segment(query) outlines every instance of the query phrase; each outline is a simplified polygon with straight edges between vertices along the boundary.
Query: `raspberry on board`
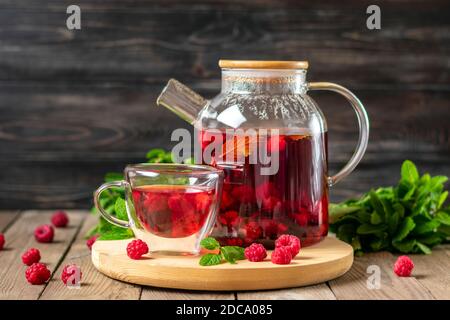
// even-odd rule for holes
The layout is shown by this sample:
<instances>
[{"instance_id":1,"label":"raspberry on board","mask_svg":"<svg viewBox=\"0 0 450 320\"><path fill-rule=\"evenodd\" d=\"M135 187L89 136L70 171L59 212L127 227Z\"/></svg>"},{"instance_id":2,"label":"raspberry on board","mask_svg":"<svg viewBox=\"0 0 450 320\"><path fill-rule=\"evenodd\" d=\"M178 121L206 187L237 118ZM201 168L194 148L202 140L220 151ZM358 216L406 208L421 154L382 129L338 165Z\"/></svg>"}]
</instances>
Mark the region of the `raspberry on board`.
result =
<instances>
[{"instance_id":1,"label":"raspberry on board","mask_svg":"<svg viewBox=\"0 0 450 320\"><path fill-rule=\"evenodd\" d=\"M271 259L272 263L277 264L283 265L286 264L290 264L292 257L291 250L287 247L278 247L272 252Z\"/></svg>"},{"instance_id":2,"label":"raspberry on board","mask_svg":"<svg viewBox=\"0 0 450 320\"><path fill-rule=\"evenodd\" d=\"M34 248L29 248L22 256L22 260L25 265L30 266L34 263L35 263L39 262L41 258L39 249Z\"/></svg>"},{"instance_id":3,"label":"raspberry on board","mask_svg":"<svg viewBox=\"0 0 450 320\"><path fill-rule=\"evenodd\" d=\"M81 268L75 264L69 264L64 267L62 272L61 275L61 279L65 285L79 285L81 281L82 275Z\"/></svg>"},{"instance_id":4,"label":"raspberry on board","mask_svg":"<svg viewBox=\"0 0 450 320\"><path fill-rule=\"evenodd\" d=\"M44 243L48 243L53 241L54 235L54 230L52 226L50 225L41 225L36 228L34 232L35 238L38 242Z\"/></svg>"},{"instance_id":5,"label":"raspberry on board","mask_svg":"<svg viewBox=\"0 0 450 320\"><path fill-rule=\"evenodd\" d=\"M250 261L255 262L259 262L264 260L267 256L267 252L265 248L262 244L254 243L245 249L244 253L246 258Z\"/></svg>"},{"instance_id":6,"label":"raspberry on board","mask_svg":"<svg viewBox=\"0 0 450 320\"><path fill-rule=\"evenodd\" d=\"M49 279L51 274L45 264L41 263L34 263L26 269L25 274L26 278L28 282L34 285L39 285L45 283Z\"/></svg>"},{"instance_id":7,"label":"raspberry on board","mask_svg":"<svg viewBox=\"0 0 450 320\"><path fill-rule=\"evenodd\" d=\"M139 239L130 242L127 246L127 255L132 259L136 260L140 259L143 255L148 253L149 251L148 245L143 241Z\"/></svg>"},{"instance_id":8,"label":"raspberry on board","mask_svg":"<svg viewBox=\"0 0 450 320\"><path fill-rule=\"evenodd\" d=\"M63 228L67 226L69 222L69 218L66 212L62 211L58 211L54 213L51 218L51 222L53 225L54 226L58 228Z\"/></svg>"},{"instance_id":9,"label":"raspberry on board","mask_svg":"<svg viewBox=\"0 0 450 320\"><path fill-rule=\"evenodd\" d=\"M284 234L279 237L275 242L275 246L276 248L281 247L287 247L290 249L292 257L293 258L299 253L301 246L300 239L297 237L292 235Z\"/></svg>"},{"instance_id":10,"label":"raspberry on board","mask_svg":"<svg viewBox=\"0 0 450 320\"><path fill-rule=\"evenodd\" d=\"M4 235L0 233L0 249L1 251L4 247L5 241L5 239Z\"/></svg>"},{"instance_id":11,"label":"raspberry on board","mask_svg":"<svg viewBox=\"0 0 450 320\"><path fill-rule=\"evenodd\" d=\"M409 277L411 274L414 267L414 264L412 260L407 256L399 256L394 265L394 273L399 276L402 277Z\"/></svg>"}]
</instances>

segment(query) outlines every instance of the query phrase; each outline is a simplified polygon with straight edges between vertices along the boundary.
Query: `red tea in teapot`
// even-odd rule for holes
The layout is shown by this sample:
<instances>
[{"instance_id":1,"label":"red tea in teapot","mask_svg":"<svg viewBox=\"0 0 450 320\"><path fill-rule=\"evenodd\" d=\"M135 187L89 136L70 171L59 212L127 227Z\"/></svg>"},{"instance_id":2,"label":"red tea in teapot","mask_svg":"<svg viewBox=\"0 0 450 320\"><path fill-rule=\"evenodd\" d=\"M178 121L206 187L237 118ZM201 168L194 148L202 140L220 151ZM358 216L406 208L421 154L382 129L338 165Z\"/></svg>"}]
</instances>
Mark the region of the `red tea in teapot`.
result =
<instances>
[{"instance_id":1,"label":"red tea in teapot","mask_svg":"<svg viewBox=\"0 0 450 320\"><path fill-rule=\"evenodd\" d=\"M217 155L213 153L211 164L225 171L225 176L220 209L213 235L220 240L223 245L248 245L254 242L259 242L270 248L274 246L274 241L279 235L287 233L298 236L301 240L303 245L309 245L317 242L327 235L328 229L328 200L327 175L327 136L325 132L317 135L293 134L278 135L278 142L275 147L270 144L271 137L266 137L269 141L266 146L268 154L278 153L278 169L276 173L263 175L261 169L266 166L260 162L252 163L249 158L252 152L251 146L251 137L233 137L234 141L224 145L222 152L236 158L243 155L244 162L218 161ZM211 137L206 131L200 134L203 151L211 141ZM224 142L230 136L223 133Z\"/></svg>"},{"instance_id":2,"label":"red tea in teapot","mask_svg":"<svg viewBox=\"0 0 450 320\"><path fill-rule=\"evenodd\" d=\"M169 238L178 238L187 237L199 232L204 225L210 211L214 198L214 190L197 187L180 185L148 185L132 188L132 196L137 218L144 229L158 236Z\"/></svg>"}]
</instances>

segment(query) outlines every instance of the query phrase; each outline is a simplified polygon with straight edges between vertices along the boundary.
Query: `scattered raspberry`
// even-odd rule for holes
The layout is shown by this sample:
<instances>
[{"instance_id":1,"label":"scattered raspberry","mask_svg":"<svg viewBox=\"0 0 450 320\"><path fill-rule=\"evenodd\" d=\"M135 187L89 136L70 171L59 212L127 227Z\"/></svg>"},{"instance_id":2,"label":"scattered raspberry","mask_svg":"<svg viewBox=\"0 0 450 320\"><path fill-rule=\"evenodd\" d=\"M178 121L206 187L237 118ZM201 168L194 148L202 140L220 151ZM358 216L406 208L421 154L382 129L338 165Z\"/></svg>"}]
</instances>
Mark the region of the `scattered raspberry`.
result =
<instances>
[{"instance_id":1,"label":"scattered raspberry","mask_svg":"<svg viewBox=\"0 0 450 320\"><path fill-rule=\"evenodd\" d=\"M44 264L40 263L34 263L26 269L25 275L28 282L34 285L39 285L44 283L49 279L51 274L47 267Z\"/></svg>"},{"instance_id":2,"label":"scattered raspberry","mask_svg":"<svg viewBox=\"0 0 450 320\"><path fill-rule=\"evenodd\" d=\"M0 249L1 251L4 247L5 241L5 239L4 235L0 233Z\"/></svg>"},{"instance_id":3,"label":"scattered raspberry","mask_svg":"<svg viewBox=\"0 0 450 320\"><path fill-rule=\"evenodd\" d=\"M292 258L291 250L287 247L278 247L272 252L271 259L272 263L277 264L288 264L291 262Z\"/></svg>"},{"instance_id":4,"label":"scattered raspberry","mask_svg":"<svg viewBox=\"0 0 450 320\"><path fill-rule=\"evenodd\" d=\"M411 274L414 267L414 264L412 260L407 256L399 256L397 260L394 265L394 273L401 277L409 277Z\"/></svg>"},{"instance_id":5,"label":"scattered raspberry","mask_svg":"<svg viewBox=\"0 0 450 320\"><path fill-rule=\"evenodd\" d=\"M136 260L140 259L142 255L146 254L150 251L146 243L139 239L130 242L127 246L127 255L132 259Z\"/></svg>"},{"instance_id":6,"label":"scattered raspberry","mask_svg":"<svg viewBox=\"0 0 450 320\"><path fill-rule=\"evenodd\" d=\"M41 258L39 250L35 248L31 248L25 252L22 256L22 260L25 265L30 266L34 263L35 263L39 262Z\"/></svg>"},{"instance_id":7,"label":"scattered raspberry","mask_svg":"<svg viewBox=\"0 0 450 320\"><path fill-rule=\"evenodd\" d=\"M50 225L41 225L36 228L34 232L35 238L38 242L47 243L52 242L53 240L54 234L54 230L52 226Z\"/></svg>"},{"instance_id":8,"label":"scattered raspberry","mask_svg":"<svg viewBox=\"0 0 450 320\"><path fill-rule=\"evenodd\" d=\"M61 274L61 278L64 284L67 285L77 285L80 283L82 275L81 268L75 264L65 265Z\"/></svg>"},{"instance_id":9,"label":"scattered raspberry","mask_svg":"<svg viewBox=\"0 0 450 320\"><path fill-rule=\"evenodd\" d=\"M296 236L290 235L284 234L286 235L281 235L275 242L275 246L276 248L283 247L288 247L291 252L292 258L296 256L299 252L301 247L300 239Z\"/></svg>"},{"instance_id":10,"label":"scattered raspberry","mask_svg":"<svg viewBox=\"0 0 450 320\"><path fill-rule=\"evenodd\" d=\"M245 227L246 233L246 237L250 239L257 239L261 237L262 233L262 228L257 222L251 221Z\"/></svg>"},{"instance_id":11,"label":"scattered raspberry","mask_svg":"<svg viewBox=\"0 0 450 320\"><path fill-rule=\"evenodd\" d=\"M90 251L91 249L92 251L92 247L93 245L96 241L99 236L100 235L95 235L91 237L86 241L86 244Z\"/></svg>"},{"instance_id":12,"label":"scattered raspberry","mask_svg":"<svg viewBox=\"0 0 450 320\"><path fill-rule=\"evenodd\" d=\"M255 262L259 262L264 260L267 256L267 252L263 245L257 243L253 243L253 244L246 248L244 252L246 258L250 261Z\"/></svg>"},{"instance_id":13,"label":"scattered raspberry","mask_svg":"<svg viewBox=\"0 0 450 320\"><path fill-rule=\"evenodd\" d=\"M55 227L59 228L63 228L67 226L69 222L69 219L67 214L63 211L56 211L51 218L51 222Z\"/></svg>"}]
</instances>

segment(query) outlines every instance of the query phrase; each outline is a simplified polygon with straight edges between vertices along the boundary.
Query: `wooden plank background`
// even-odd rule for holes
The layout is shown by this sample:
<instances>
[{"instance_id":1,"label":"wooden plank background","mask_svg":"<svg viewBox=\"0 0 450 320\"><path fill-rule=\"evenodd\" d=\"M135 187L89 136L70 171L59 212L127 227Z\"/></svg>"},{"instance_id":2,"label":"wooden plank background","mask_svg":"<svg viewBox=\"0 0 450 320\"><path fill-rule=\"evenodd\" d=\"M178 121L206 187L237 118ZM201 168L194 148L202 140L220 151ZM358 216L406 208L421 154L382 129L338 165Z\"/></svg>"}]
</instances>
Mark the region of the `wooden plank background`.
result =
<instances>
[{"instance_id":1,"label":"wooden plank background","mask_svg":"<svg viewBox=\"0 0 450 320\"><path fill-rule=\"evenodd\" d=\"M119 0L1 0L0 5L0 208L86 208L90 206L92 190L101 183L104 172L122 169L126 163L140 162L150 147L168 147L172 129L188 126L167 111L155 108L155 98L169 77L176 77L207 97L213 97L220 85L219 58L253 59L305 59L311 61L308 77L311 81L335 81L352 89L367 107L372 127L369 147L366 156L355 172L331 191L334 200L360 193L371 187L396 183L401 162L406 158L417 162L421 169L436 174L450 174L449 104L450 32L450 3L445 0L378 1L382 14L382 29L373 31L366 29L366 8L372 1L291 1L269 0L245 1ZM318 101L328 119L330 131L330 161L332 172L342 166L351 154L357 137L355 117L343 99L330 93L313 92L312 96ZM68 31L65 25L67 5L77 3L82 10L82 30Z\"/></svg>"}]
</instances>

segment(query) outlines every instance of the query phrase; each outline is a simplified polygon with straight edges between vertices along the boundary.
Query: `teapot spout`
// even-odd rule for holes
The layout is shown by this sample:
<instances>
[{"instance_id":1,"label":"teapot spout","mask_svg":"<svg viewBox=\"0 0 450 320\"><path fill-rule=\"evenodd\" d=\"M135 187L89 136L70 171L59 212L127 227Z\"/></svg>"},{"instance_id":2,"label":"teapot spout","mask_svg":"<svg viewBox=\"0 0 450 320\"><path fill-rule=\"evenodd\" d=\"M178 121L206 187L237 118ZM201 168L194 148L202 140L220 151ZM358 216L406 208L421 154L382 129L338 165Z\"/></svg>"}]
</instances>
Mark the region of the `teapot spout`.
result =
<instances>
[{"instance_id":1,"label":"teapot spout","mask_svg":"<svg viewBox=\"0 0 450 320\"><path fill-rule=\"evenodd\" d=\"M183 119L191 124L194 124L200 112L207 103L208 101L192 90L175 79L170 79L165 87L157 99L157 104L165 107L173 112Z\"/></svg>"}]
</instances>

